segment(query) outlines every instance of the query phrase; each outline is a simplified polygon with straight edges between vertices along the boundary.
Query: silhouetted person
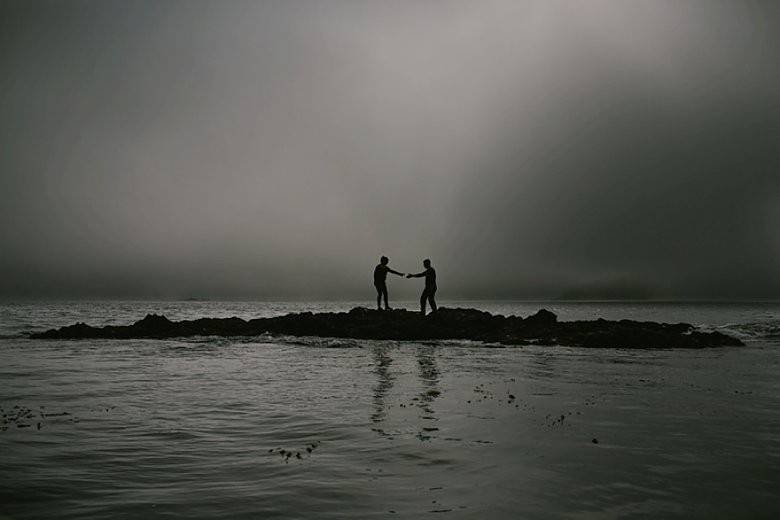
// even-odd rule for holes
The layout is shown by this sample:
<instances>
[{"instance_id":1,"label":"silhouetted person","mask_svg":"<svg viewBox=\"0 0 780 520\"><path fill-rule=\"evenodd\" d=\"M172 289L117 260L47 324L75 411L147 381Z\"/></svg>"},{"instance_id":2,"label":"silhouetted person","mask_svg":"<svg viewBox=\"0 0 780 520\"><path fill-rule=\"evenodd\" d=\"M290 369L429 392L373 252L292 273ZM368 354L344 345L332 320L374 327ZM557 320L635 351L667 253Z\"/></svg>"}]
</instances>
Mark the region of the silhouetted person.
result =
<instances>
[{"instance_id":1,"label":"silhouetted person","mask_svg":"<svg viewBox=\"0 0 780 520\"><path fill-rule=\"evenodd\" d=\"M431 267L431 263L429 259L424 259L423 264L425 269L423 272L416 274L408 274L406 278L417 277L425 277L425 287L420 299L421 311L422 315L424 316L426 312L426 302L429 302L433 313L438 309L434 297L437 289L436 278L436 271Z\"/></svg>"},{"instance_id":2,"label":"silhouetted person","mask_svg":"<svg viewBox=\"0 0 780 520\"><path fill-rule=\"evenodd\" d=\"M399 276L403 276L403 273L396 271L388 267L389 260L386 256L382 256L379 264L375 267L374 274L374 284L377 291L377 306L380 311L381 309L381 301L384 297L385 310L389 310L390 308L388 304L388 293L386 283L387 272L390 272Z\"/></svg>"}]
</instances>

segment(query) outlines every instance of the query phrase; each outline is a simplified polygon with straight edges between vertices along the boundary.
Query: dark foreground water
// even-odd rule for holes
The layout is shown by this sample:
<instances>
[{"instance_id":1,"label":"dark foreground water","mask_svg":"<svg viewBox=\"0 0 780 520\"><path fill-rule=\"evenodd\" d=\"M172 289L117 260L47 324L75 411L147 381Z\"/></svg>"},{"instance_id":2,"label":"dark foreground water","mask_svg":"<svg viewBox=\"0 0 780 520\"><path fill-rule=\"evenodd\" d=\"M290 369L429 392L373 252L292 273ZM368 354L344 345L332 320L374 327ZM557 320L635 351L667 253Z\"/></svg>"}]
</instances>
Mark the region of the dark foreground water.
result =
<instances>
[{"instance_id":1,"label":"dark foreground water","mask_svg":"<svg viewBox=\"0 0 780 520\"><path fill-rule=\"evenodd\" d=\"M566 319L605 317L688 322L738 335L749 343L745 348L639 351L545 347L488 348L472 342L393 342L258 337L243 339L203 338L174 341L31 341L21 334L83 320L92 324L129 323L154 310L175 319L209 316L264 316L299 310L349 309L353 304L284 304L205 302L102 302L0 304L0 405L4 413L0 442L0 518L641 518L777 518L780 513L780 304L563 304L468 302L459 305L525 315L545 306Z\"/></svg>"}]
</instances>

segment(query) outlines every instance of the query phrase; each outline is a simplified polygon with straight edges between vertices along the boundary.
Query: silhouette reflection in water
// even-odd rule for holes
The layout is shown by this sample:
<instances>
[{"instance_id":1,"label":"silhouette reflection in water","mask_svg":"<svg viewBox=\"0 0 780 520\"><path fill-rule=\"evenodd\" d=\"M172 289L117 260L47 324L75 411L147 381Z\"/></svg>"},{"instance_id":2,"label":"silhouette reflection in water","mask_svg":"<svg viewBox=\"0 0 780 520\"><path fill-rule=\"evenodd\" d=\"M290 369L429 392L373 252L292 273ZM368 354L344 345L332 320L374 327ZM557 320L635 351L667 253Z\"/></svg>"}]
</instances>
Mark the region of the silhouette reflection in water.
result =
<instances>
[{"instance_id":1,"label":"silhouette reflection in water","mask_svg":"<svg viewBox=\"0 0 780 520\"><path fill-rule=\"evenodd\" d=\"M416 351L416 355L421 386L421 390L419 396L418 407L422 410L421 419L424 421L438 421L434 414L433 403L441 394L439 386L439 378L440 374L436 362L436 347L433 345L420 345ZM422 425L417 437L421 440L429 440L432 432L439 430L431 423L426 422Z\"/></svg>"},{"instance_id":2,"label":"silhouette reflection in water","mask_svg":"<svg viewBox=\"0 0 780 520\"><path fill-rule=\"evenodd\" d=\"M435 416L433 405L436 400L441 394L439 386L440 374L436 361L436 346L431 344L416 346L414 353L416 362L416 371L420 381L419 393L411 398L410 407L413 403L419 411L419 418L421 422L416 429L416 436L421 440L429 440L437 429L433 422L438 420ZM373 364L372 372L377 376L377 381L373 389L373 405L370 420L373 425L372 430L383 436L393 437L381 426L388 421L388 411L387 396L395 384L396 377L392 372L393 358L392 351L399 348L394 345L376 345L372 348ZM404 409L407 405L399 402L399 408Z\"/></svg>"},{"instance_id":3,"label":"silhouette reflection in water","mask_svg":"<svg viewBox=\"0 0 780 520\"><path fill-rule=\"evenodd\" d=\"M387 394L393 386L395 377L390 373L390 367L392 363L392 359L388 352L391 347L386 345L379 345L374 347L373 351L374 365L374 373L377 377L377 383L374 388L374 399L373 397L374 410L371 416L371 421L374 423L382 422L387 416L385 399ZM380 428L374 428L377 432L384 433Z\"/></svg>"}]
</instances>

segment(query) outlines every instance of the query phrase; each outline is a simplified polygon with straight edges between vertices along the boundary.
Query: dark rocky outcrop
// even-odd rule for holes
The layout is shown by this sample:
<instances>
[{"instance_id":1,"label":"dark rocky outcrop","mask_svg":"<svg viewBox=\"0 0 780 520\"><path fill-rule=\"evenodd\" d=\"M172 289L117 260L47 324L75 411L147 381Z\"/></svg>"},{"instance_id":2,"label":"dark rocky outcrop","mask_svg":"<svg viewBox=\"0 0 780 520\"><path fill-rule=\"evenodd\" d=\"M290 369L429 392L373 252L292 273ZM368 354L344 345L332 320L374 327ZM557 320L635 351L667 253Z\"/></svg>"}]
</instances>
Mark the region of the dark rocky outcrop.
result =
<instances>
[{"instance_id":1,"label":"dark rocky outcrop","mask_svg":"<svg viewBox=\"0 0 780 520\"><path fill-rule=\"evenodd\" d=\"M423 317L419 313L404 310L378 311L355 307L348 312L334 313L297 313L276 317L245 320L238 318L205 318L188 321L172 322L164 316L150 315L132 325L118 326L94 327L81 323L30 335L40 339L78 339L101 338L121 339L140 338L168 338L192 336L250 336L266 334L364 339L409 340L464 339L509 344L531 344L591 347L646 348L695 348L743 345L738 339L716 332L698 331L690 324L667 324L626 320L614 321L606 320L559 322L555 314L543 309L528 317L494 315L474 309L457 309L441 308L437 313Z\"/></svg>"}]
</instances>

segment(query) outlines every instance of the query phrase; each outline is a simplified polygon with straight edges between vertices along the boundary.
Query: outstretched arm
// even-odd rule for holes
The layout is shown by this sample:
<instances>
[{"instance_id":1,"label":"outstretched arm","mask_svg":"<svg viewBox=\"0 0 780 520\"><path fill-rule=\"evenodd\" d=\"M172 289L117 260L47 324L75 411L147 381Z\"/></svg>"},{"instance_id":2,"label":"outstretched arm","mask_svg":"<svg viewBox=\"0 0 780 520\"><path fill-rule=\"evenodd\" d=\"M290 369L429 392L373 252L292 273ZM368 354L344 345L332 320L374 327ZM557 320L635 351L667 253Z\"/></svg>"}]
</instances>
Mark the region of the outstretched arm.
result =
<instances>
[{"instance_id":1,"label":"outstretched arm","mask_svg":"<svg viewBox=\"0 0 780 520\"><path fill-rule=\"evenodd\" d=\"M417 274L410 274L412 273L405 275L408 277L406 278L419 277L424 277L425 275L425 271L422 272Z\"/></svg>"},{"instance_id":2,"label":"outstretched arm","mask_svg":"<svg viewBox=\"0 0 780 520\"><path fill-rule=\"evenodd\" d=\"M399 276L404 276L404 273L399 272L392 269L388 267L388 269L387 267L388 272L395 274Z\"/></svg>"}]
</instances>

